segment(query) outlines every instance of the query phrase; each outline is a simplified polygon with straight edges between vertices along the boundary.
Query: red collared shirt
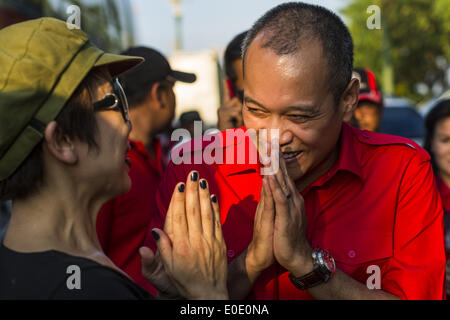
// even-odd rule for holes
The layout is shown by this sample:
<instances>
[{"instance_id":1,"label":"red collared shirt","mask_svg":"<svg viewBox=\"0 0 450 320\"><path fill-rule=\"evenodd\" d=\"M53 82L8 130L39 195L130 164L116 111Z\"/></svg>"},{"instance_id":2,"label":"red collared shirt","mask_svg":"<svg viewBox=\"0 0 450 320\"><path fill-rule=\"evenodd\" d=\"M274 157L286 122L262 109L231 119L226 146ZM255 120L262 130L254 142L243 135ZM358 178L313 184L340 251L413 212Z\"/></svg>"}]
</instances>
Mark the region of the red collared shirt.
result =
<instances>
[{"instance_id":1,"label":"red collared shirt","mask_svg":"<svg viewBox=\"0 0 450 320\"><path fill-rule=\"evenodd\" d=\"M138 250L144 243L148 229L156 227L160 228L163 224L163 218L159 214L155 204L155 195L162 176L161 149L160 143L156 140L153 146L156 156L156 161L148 154L143 144L139 142L130 140L131 149L128 154L131 161L131 167L129 173L132 185L128 193L119 196L109 201L101 208L97 220L97 231L100 242L105 253L117 266L123 270L136 282L155 295L157 292L142 275L141 266L141 258ZM152 250L156 251L156 245L153 239L149 239L146 243Z\"/></svg>"},{"instance_id":2,"label":"red collared shirt","mask_svg":"<svg viewBox=\"0 0 450 320\"><path fill-rule=\"evenodd\" d=\"M302 192L305 202L307 221L307 238L311 246L327 249L335 259L337 268L365 285L374 272L374 268L379 268L381 289L404 299L443 299L444 292L445 257L443 235L443 215L442 204L435 184L428 154L418 145L407 139L359 130L343 123L339 145L339 157L330 170L321 176ZM191 170L199 171L200 177L208 180L211 192L218 195L224 236L227 246L229 262L245 250L252 239L254 214L259 200L262 182L259 164L174 164L170 163L157 195L157 204L162 216L166 213L175 184L184 180ZM279 265L275 264L263 272L254 284L250 299L312 299L309 294L294 287L288 279L288 272ZM230 144L224 140L223 152L241 147L243 140ZM194 154L200 152L193 141ZM209 142L203 142L200 149L204 149Z\"/></svg>"}]
</instances>

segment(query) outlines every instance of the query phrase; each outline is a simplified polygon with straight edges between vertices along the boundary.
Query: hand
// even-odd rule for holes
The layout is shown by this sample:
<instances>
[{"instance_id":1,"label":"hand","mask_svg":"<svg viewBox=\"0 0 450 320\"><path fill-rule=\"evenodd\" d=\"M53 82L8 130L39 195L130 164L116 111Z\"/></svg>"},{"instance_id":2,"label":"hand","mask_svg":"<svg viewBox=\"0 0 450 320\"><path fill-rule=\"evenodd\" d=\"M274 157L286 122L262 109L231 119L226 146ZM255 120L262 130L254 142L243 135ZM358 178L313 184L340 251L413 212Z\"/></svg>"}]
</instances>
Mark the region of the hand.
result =
<instances>
[{"instance_id":1,"label":"hand","mask_svg":"<svg viewBox=\"0 0 450 320\"><path fill-rule=\"evenodd\" d=\"M273 241L274 225L275 213L273 200L268 181L267 176L264 176L263 181L263 185L261 191L261 197L256 212L254 220L254 225L253 238L247 250L246 261L246 267L249 280L253 283L262 271L274 263Z\"/></svg>"},{"instance_id":2,"label":"hand","mask_svg":"<svg viewBox=\"0 0 450 320\"><path fill-rule=\"evenodd\" d=\"M144 277L158 290L158 297L162 299L179 299L183 298L174 283L165 270L159 251L157 251L156 256L152 251L152 250L146 247L141 247L139 251L141 255L142 272Z\"/></svg>"},{"instance_id":3,"label":"hand","mask_svg":"<svg viewBox=\"0 0 450 320\"><path fill-rule=\"evenodd\" d=\"M280 170L274 175L267 176L275 207L274 240L273 244L274 255L278 263L298 277L313 270L312 254L312 250L306 238L306 218L303 198L297 190L293 182L287 173L284 159L280 156Z\"/></svg>"},{"instance_id":4,"label":"hand","mask_svg":"<svg viewBox=\"0 0 450 320\"><path fill-rule=\"evenodd\" d=\"M218 111L218 128L221 132L227 129L238 128L243 126L242 113L242 103L237 96L230 99L230 93L225 79L223 82L223 95L222 104Z\"/></svg>"},{"instance_id":5,"label":"hand","mask_svg":"<svg viewBox=\"0 0 450 320\"><path fill-rule=\"evenodd\" d=\"M199 187L198 174L196 179L190 179L194 174L194 170L188 178L186 184L180 183L175 188L167 214L165 224L164 231L157 229L153 229L158 249L165 271L179 294L188 299L228 299L227 282L227 267L226 248L222 233L219 207L215 196L210 197L208 186L204 179L205 189ZM172 292L172 288L166 290Z\"/></svg>"}]
</instances>

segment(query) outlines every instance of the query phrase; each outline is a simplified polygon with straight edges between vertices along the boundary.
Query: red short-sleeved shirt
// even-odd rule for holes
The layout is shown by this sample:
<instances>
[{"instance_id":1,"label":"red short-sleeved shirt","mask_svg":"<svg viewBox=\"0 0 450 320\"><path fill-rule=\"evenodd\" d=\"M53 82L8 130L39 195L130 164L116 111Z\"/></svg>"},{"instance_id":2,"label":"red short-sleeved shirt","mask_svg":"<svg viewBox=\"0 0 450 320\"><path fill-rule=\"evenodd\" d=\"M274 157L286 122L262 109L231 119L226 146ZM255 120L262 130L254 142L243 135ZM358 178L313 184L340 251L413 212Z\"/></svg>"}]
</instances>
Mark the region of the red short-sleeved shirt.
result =
<instances>
[{"instance_id":1,"label":"red short-sleeved shirt","mask_svg":"<svg viewBox=\"0 0 450 320\"><path fill-rule=\"evenodd\" d=\"M445 257L443 235L443 215L442 204L435 184L429 156L423 149L412 141L404 138L358 130L344 123L339 141L339 156L332 168L316 180L302 192L305 202L307 221L307 238L311 246L327 249L333 256L339 269L364 284L373 273L368 267L374 265L379 267L381 272L381 289L404 299L443 299L444 292ZM252 238L254 216L260 196L262 182L259 164L174 164L170 162L157 195L157 202L161 215L165 215L175 184L184 180L191 169L199 171L200 177L208 180L211 192L218 195L224 236L230 261L246 249ZM275 264L262 273L255 283L249 299L312 299L309 294L294 287L288 279L288 272L279 265ZM223 152L239 149L249 139L239 139L231 144L223 137L224 145ZM211 142L196 142L191 142L193 156Z\"/></svg>"},{"instance_id":2,"label":"red short-sleeved shirt","mask_svg":"<svg viewBox=\"0 0 450 320\"><path fill-rule=\"evenodd\" d=\"M164 221L156 208L155 195L162 176L161 151L160 143L156 140L153 145L156 156L156 161L149 155L141 142L130 141L131 148L128 155L131 161L131 167L129 173L132 185L128 193L119 196L109 201L101 208L97 220L97 231L100 242L105 253L117 266L123 270L136 282L155 295L157 292L142 275L141 266L141 259L138 250L143 245L148 229L162 226ZM146 243L154 252L157 246L151 238Z\"/></svg>"}]
</instances>

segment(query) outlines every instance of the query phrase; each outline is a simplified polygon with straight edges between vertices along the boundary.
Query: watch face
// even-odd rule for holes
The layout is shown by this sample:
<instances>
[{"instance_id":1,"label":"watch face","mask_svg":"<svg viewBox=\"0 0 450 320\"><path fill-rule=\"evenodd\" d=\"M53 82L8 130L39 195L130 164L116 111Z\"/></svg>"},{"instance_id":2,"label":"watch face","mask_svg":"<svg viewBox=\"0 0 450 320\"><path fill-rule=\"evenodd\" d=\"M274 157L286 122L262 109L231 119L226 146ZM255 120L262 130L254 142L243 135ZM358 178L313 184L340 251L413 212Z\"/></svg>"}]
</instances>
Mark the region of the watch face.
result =
<instances>
[{"instance_id":1,"label":"watch face","mask_svg":"<svg viewBox=\"0 0 450 320\"><path fill-rule=\"evenodd\" d=\"M333 258L329 253L327 250L321 250L319 256L318 254L320 261L321 259L322 264L326 266L328 270L332 273L334 273L336 269L335 262Z\"/></svg>"}]
</instances>

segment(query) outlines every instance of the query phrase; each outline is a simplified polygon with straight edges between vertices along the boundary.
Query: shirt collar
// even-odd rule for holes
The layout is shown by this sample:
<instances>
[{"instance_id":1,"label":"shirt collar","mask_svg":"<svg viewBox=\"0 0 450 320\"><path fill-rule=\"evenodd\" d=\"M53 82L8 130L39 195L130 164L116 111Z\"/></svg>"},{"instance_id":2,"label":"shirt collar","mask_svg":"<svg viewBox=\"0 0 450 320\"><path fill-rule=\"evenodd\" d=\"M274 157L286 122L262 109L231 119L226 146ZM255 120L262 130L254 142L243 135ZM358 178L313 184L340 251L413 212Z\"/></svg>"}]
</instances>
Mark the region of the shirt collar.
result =
<instances>
[{"instance_id":1,"label":"shirt collar","mask_svg":"<svg viewBox=\"0 0 450 320\"><path fill-rule=\"evenodd\" d=\"M357 139L355 135L354 130L351 126L346 123L342 123L340 137L338 141L338 157L335 162L329 170L313 182L310 186L321 186L323 185L340 171L345 171L357 176L358 178L362 179L363 175L361 166L359 160L359 153Z\"/></svg>"}]
</instances>

